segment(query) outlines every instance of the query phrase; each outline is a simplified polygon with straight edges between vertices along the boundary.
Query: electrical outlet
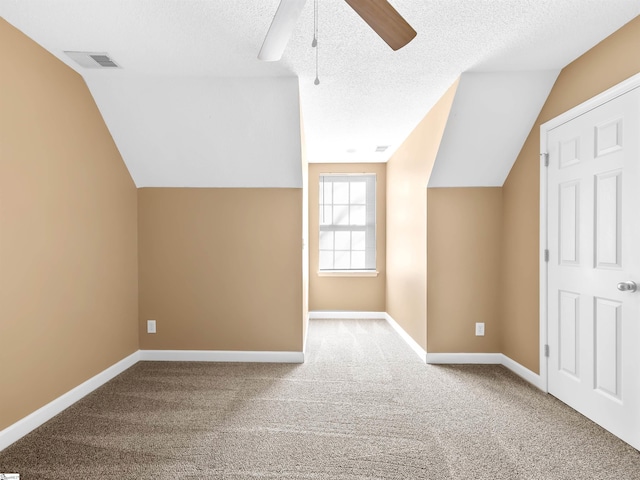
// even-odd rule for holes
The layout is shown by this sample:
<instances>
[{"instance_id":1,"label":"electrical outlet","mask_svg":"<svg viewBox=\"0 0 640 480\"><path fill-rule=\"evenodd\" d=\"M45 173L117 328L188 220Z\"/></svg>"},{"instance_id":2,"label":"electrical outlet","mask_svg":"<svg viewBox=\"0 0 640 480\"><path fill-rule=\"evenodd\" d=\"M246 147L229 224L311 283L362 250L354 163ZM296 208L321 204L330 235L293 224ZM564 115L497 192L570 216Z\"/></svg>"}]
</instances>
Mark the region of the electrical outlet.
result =
<instances>
[{"instance_id":1,"label":"electrical outlet","mask_svg":"<svg viewBox=\"0 0 640 480\"><path fill-rule=\"evenodd\" d=\"M485 324L483 323L476 323L475 326L475 332L476 336L484 336L485 332Z\"/></svg>"},{"instance_id":2,"label":"electrical outlet","mask_svg":"<svg viewBox=\"0 0 640 480\"><path fill-rule=\"evenodd\" d=\"M147 320L147 333L151 333L155 334L156 332L156 320Z\"/></svg>"}]
</instances>

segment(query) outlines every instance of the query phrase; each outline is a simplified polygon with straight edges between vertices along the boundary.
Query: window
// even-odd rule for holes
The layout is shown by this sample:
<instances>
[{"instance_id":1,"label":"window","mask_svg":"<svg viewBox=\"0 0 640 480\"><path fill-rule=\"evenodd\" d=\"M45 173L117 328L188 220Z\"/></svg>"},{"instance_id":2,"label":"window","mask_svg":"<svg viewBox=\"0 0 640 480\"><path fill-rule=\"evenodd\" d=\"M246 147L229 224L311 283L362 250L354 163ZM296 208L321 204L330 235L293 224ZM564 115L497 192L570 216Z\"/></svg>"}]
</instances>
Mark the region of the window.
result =
<instances>
[{"instance_id":1,"label":"window","mask_svg":"<svg viewBox=\"0 0 640 480\"><path fill-rule=\"evenodd\" d=\"M352 270L376 270L376 215L375 210L376 174L321 174L319 182L319 203L320 207L319 218L320 230L319 249L319 271Z\"/></svg>"}]
</instances>

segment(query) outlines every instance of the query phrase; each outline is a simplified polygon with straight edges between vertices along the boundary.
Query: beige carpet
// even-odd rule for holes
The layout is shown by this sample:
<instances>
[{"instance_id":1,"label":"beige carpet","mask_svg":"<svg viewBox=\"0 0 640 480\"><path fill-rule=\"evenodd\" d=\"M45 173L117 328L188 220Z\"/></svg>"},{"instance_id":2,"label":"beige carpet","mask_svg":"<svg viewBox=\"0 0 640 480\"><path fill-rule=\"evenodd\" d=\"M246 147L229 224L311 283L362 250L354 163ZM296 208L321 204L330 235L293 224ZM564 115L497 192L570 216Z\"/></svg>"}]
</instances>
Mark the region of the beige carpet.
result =
<instances>
[{"instance_id":1,"label":"beige carpet","mask_svg":"<svg viewBox=\"0 0 640 480\"><path fill-rule=\"evenodd\" d=\"M548 395L544 395L500 366L430 366L422 364L383 320L314 320L310 327L307 361L302 365L181 363L144 362L138 364L0 454L0 472L19 472L24 479L329 479L491 479L601 479L624 480L640 479L640 453Z\"/></svg>"}]
</instances>

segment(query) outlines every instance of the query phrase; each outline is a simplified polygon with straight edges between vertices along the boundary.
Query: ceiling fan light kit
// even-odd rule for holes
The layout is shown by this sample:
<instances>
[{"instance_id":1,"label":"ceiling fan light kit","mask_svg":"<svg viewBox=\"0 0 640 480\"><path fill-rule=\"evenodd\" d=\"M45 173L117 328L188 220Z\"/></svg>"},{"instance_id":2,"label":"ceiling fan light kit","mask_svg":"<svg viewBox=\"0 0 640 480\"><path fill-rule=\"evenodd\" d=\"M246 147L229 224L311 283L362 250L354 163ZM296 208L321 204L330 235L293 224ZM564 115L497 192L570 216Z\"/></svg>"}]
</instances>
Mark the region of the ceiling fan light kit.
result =
<instances>
[{"instance_id":1,"label":"ceiling fan light kit","mask_svg":"<svg viewBox=\"0 0 640 480\"><path fill-rule=\"evenodd\" d=\"M395 9L387 0L344 0L394 51L407 45L418 34L409 24ZM306 0L281 0L271 25L268 31L258 57L262 61L277 61L281 59L285 48L304 6ZM314 47L317 47L317 40L314 36Z\"/></svg>"}]
</instances>

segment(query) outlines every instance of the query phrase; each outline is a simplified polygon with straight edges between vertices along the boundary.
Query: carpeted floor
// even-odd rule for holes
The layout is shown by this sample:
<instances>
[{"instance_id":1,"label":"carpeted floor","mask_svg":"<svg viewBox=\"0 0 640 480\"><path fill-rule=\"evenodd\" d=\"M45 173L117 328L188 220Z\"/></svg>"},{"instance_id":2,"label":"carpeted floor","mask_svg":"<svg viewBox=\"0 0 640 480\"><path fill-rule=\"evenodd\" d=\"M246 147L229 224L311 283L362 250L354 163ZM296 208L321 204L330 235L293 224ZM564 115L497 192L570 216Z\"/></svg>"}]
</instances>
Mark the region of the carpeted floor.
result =
<instances>
[{"instance_id":1,"label":"carpeted floor","mask_svg":"<svg viewBox=\"0 0 640 480\"><path fill-rule=\"evenodd\" d=\"M500 366L425 366L383 320L313 320L310 326L307 359L304 365L141 362L4 451L0 453L0 472L20 472L22 479L268 479L462 479L466 480L563 479L596 479L629 480L640 479L640 453L552 397L540 392Z\"/></svg>"}]
</instances>

